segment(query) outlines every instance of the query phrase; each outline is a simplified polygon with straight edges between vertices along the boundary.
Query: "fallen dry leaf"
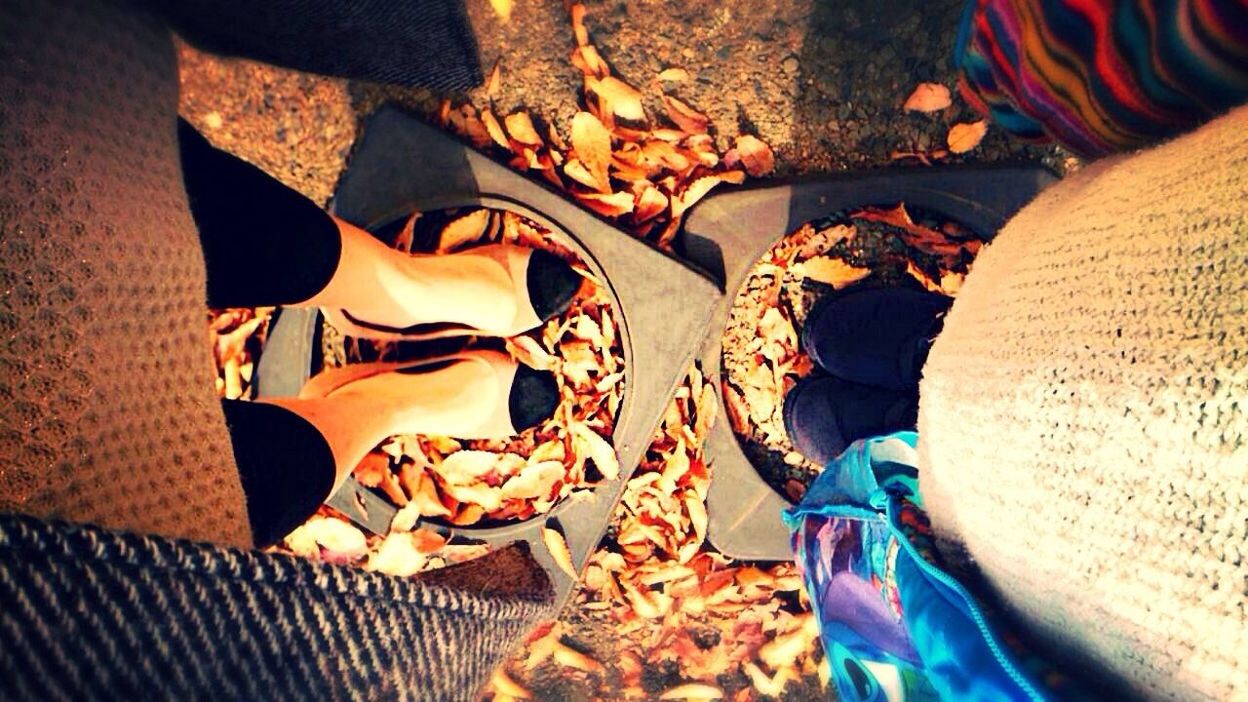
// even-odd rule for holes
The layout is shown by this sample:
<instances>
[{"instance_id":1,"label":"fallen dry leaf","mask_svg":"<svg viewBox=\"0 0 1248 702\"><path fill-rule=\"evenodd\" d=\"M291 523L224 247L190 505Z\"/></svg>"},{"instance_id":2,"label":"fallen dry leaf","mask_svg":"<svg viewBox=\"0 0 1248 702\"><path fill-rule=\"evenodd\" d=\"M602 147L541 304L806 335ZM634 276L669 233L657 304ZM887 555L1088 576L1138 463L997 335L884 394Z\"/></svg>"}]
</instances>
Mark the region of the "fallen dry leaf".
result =
<instances>
[{"instance_id":1,"label":"fallen dry leaf","mask_svg":"<svg viewBox=\"0 0 1248 702\"><path fill-rule=\"evenodd\" d=\"M988 127L987 120L980 120L976 122L955 124L950 128L947 139L949 150L953 153L958 154L967 152L975 148L982 140L986 134Z\"/></svg>"},{"instance_id":2,"label":"fallen dry leaf","mask_svg":"<svg viewBox=\"0 0 1248 702\"><path fill-rule=\"evenodd\" d=\"M619 216L633 211L634 205L634 198L630 193L621 192L612 194L590 193L575 193L576 198L588 208L604 216Z\"/></svg>"},{"instance_id":3,"label":"fallen dry leaf","mask_svg":"<svg viewBox=\"0 0 1248 702\"><path fill-rule=\"evenodd\" d=\"M439 253L455 251L469 244L478 242L485 234L490 218L490 211L486 209L479 209L453 220L442 230L437 249Z\"/></svg>"},{"instance_id":4,"label":"fallen dry leaf","mask_svg":"<svg viewBox=\"0 0 1248 702\"><path fill-rule=\"evenodd\" d=\"M497 97L501 86L501 57L496 60L486 83L486 96L492 99Z\"/></svg>"},{"instance_id":5,"label":"fallen dry leaf","mask_svg":"<svg viewBox=\"0 0 1248 702\"><path fill-rule=\"evenodd\" d=\"M770 147L764 142L752 135L743 135L736 138L735 147L742 165L750 176L759 177L767 174L774 170L774 155Z\"/></svg>"},{"instance_id":6,"label":"fallen dry leaf","mask_svg":"<svg viewBox=\"0 0 1248 702\"><path fill-rule=\"evenodd\" d=\"M926 113L935 112L949 107L952 103L950 90L946 86L933 83L920 83L906 100L902 108L907 111L916 111Z\"/></svg>"},{"instance_id":7,"label":"fallen dry leaf","mask_svg":"<svg viewBox=\"0 0 1248 702\"><path fill-rule=\"evenodd\" d=\"M586 89L599 97L604 112L613 114L626 120L637 122L642 122L647 118L643 107L641 93L631 86L618 79L611 76L607 76L599 79L587 79Z\"/></svg>"},{"instance_id":8,"label":"fallen dry leaf","mask_svg":"<svg viewBox=\"0 0 1248 702\"><path fill-rule=\"evenodd\" d=\"M504 22L509 21L513 10L514 0L490 0L490 5L498 17Z\"/></svg>"},{"instance_id":9,"label":"fallen dry leaf","mask_svg":"<svg viewBox=\"0 0 1248 702\"><path fill-rule=\"evenodd\" d=\"M604 671L603 665L595 659L558 641L553 651L553 659L562 665L586 672L599 673Z\"/></svg>"},{"instance_id":10,"label":"fallen dry leaf","mask_svg":"<svg viewBox=\"0 0 1248 702\"><path fill-rule=\"evenodd\" d=\"M510 143L503 128L491 110L487 108L482 110L481 119L489 135L494 142L502 148L510 150Z\"/></svg>"},{"instance_id":11,"label":"fallen dry leaf","mask_svg":"<svg viewBox=\"0 0 1248 702\"><path fill-rule=\"evenodd\" d=\"M601 436L587 425L577 423L571 427L575 442L583 446L585 453L605 479L614 480L619 474L619 466L618 459L615 449Z\"/></svg>"},{"instance_id":12,"label":"fallen dry leaf","mask_svg":"<svg viewBox=\"0 0 1248 702\"><path fill-rule=\"evenodd\" d=\"M689 134L698 134L705 133L709 124L709 118L677 98L664 94L663 100L668 116L680 129Z\"/></svg>"},{"instance_id":13,"label":"fallen dry leaf","mask_svg":"<svg viewBox=\"0 0 1248 702\"><path fill-rule=\"evenodd\" d=\"M588 112L578 112L572 120L570 140L574 151L593 179L593 187L601 193L611 193L608 170L611 160L611 135L598 118Z\"/></svg>"},{"instance_id":14,"label":"fallen dry leaf","mask_svg":"<svg viewBox=\"0 0 1248 702\"><path fill-rule=\"evenodd\" d=\"M586 46L589 42L588 32L584 24L584 20L586 13L586 9L584 5L576 3L569 8L571 22L576 42L578 46Z\"/></svg>"},{"instance_id":15,"label":"fallen dry leaf","mask_svg":"<svg viewBox=\"0 0 1248 702\"><path fill-rule=\"evenodd\" d=\"M862 267L856 267L841 259L828 256L819 256L798 264L800 273L806 278L829 285L838 290L857 282L870 275L871 269Z\"/></svg>"},{"instance_id":16,"label":"fallen dry leaf","mask_svg":"<svg viewBox=\"0 0 1248 702\"><path fill-rule=\"evenodd\" d=\"M527 112L517 112L507 116L504 121L507 131L511 138L520 143L531 146L540 146L544 143L534 126L531 118Z\"/></svg>"},{"instance_id":17,"label":"fallen dry leaf","mask_svg":"<svg viewBox=\"0 0 1248 702\"><path fill-rule=\"evenodd\" d=\"M574 581L578 578L567 543L562 533L545 525L542 529L543 542L557 565Z\"/></svg>"},{"instance_id":18,"label":"fallen dry leaf","mask_svg":"<svg viewBox=\"0 0 1248 702\"><path fill-rule=\"evenodd\" d=\"M702 683L687 683L664 691L660 696L659 700L715 700L723 698L724 694L722 689L713 685Z\"/></svg>"},{"instance_id":19,"label":"fallen dry leaf","mask_svg":"<svg viewBox=\"0 0 1248 702\"><path fill-rule=\"evenodd\" d=\"M685 69L672 67L661 71L658 75L659 81L676 82L682 82L690 79L690 74Z\"/></svg>"}]
</instances>

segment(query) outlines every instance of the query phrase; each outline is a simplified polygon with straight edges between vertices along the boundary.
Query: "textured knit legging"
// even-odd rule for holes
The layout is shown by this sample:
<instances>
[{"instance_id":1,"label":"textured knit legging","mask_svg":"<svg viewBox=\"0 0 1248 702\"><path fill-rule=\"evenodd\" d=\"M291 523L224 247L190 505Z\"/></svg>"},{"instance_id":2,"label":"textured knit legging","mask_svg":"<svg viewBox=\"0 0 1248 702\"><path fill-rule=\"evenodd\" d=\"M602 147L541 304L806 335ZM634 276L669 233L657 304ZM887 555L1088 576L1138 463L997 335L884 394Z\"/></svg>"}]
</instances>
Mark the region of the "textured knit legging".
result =
<instances>
[{"instance_id":1,"label":"textured knit legging","mask_svg":"<svg viewBox=\"0 0 1248 702\"><path fill-rule=\"evenodd\" d=\"M342 243L335 222L319 206L243 160L215 148L185 121L179 121L179 141L184 179L193 218L199 231L206 265L208 305L214 308L272 306L306 301L324 288L336 270ZM336 471L330 446L315 427L292 411L273 405L232 400L222 400L254 538L258 547L274 543L303 521L328 497Z\"/></svg>"}]
</instances>

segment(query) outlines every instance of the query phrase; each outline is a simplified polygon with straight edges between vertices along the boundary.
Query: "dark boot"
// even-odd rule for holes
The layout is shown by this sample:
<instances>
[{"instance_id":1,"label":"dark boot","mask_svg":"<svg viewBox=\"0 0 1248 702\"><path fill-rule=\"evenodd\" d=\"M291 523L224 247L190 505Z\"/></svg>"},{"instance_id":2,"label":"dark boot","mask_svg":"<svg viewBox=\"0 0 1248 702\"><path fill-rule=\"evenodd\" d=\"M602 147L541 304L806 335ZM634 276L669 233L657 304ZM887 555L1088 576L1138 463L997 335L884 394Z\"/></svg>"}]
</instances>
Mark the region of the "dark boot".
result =
<instances>
[{"instance_id":1,"label":"dark boot","mask_svg":"<svg viewBox=\"0 0 1248 702\"><path fill-rule=\"evenodd\" d=\"M812 310L803 329L802 344L815 363L829 373L843 379L877 387L901 390L916 387L932 340L939 333L944 315L953 301L949 298L916 290L900 288L874 288L826 298Z\"/></svg>"},{"instance_id":2,"label":"dark boot","mask_svg":"<svg viewBox=\"0 0 1248 702\"><path fill-rule=\"evenodd\" d=\"M831 377L805 378L796 384L784 398L783 417L788 437L800 453L815 463L825 464L840 454L852 441L914 428L917 420L918 396L914 389L900 391L867 386Z\"/></svg>"}]
</instances>

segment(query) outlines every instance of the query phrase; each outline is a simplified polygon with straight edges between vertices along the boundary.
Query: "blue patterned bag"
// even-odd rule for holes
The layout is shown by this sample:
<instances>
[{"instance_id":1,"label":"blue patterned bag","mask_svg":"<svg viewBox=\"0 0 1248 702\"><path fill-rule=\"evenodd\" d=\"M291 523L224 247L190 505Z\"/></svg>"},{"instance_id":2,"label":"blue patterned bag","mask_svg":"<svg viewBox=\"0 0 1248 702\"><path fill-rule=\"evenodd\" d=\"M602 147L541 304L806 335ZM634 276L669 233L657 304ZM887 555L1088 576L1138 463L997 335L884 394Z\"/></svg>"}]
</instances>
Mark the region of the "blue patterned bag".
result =
<instances>
[{"instance_id":1,"label":"blue patterned bag","mask_svg":"<svg viewBox=\"0 0 1248 702\"><path fill-rule=\"evenodd\" d=\"M841 701L975 700L1010 700L1093 699L1089 694L1003 632L995 620L958 581L940 567L917 486L917 435L911 431L856 442L826 467L799 505L786 511L784 518L791 531L794 552L820 625L821 637Z\"/></svg>"}]
</instances>

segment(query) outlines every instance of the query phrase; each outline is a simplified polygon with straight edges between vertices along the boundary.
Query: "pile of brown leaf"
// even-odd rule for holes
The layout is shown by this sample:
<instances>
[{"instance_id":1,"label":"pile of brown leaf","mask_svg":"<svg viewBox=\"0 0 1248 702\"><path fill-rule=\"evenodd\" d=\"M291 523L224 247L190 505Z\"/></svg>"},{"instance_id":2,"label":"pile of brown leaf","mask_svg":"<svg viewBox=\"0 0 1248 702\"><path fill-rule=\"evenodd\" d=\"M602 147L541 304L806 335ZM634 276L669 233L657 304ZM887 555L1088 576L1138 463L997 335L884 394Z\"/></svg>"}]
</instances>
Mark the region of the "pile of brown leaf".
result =
<instances>
[{"instance_id":1,"label":"pile of brown leaf","mask_svg":"<svg viewBox=\"0 0 1248 702\"><path fill-rule=\"evenodd\" d=\"M576 643L572 626L553 622L532 633L521 653L495 674L490 694L495 701L542 698L535 685L554 668L560 676L578 676L599 689L605 699L711 700L729 698L742 702L780 694L793 682L816 675L826 681L817 642L817 624L805 605L802 581L791 563L762 568L738 563L706 549L705 497L711 476L701 449L718 407L713 388L694 367L679 390L613 517L611 534L591 557L576 595L576 610L589 620L580 626L610 630L614 644L609 651L591 651Z\"/></svg>"},{"instance_id":2,"label":"pile of brown leaf","mask_svg":"<svg viewBox=\"0 0 1248 702\"><path fill-rule=\"evenodd\" d=\"M864 207L820 229L808 223L772 246L764 257L753 266L733 305L723 345L724 382L722 390L735 434L774 453L790 469L786 475L770 475L771 481L796 502L804 493L806 483L823 467L806 460L787 438L782 416L783 398L795 383L813 370L813 364L799 343L799 332L814 297L811 290L840 290L856 284L875 273L877 278L911 278L930 291L954 297L982 243L958 224L949 221L936 227L915 222L903 203L892 207ZM860 240L863 223L887 224L887 234L873 233L877 240L866 248Z\"/></svg>"},{"instance_id":3,"label":"pile of brown leaf","mask_svg":"<svg viewBox=\"0 0 1248 702\"><path fill-rule=\"evenodd\" d=\"M576 46L570 60L582 73L585 110L574 115L564 138L552 123L541 130L526 111L498 117L491 105L479 108L467 103L454 108L444 100L438 117L441 124L469 140L477 147L509 156L509 165L520 171L532 173L638 237L647 238L665 248L670 246L685 212L720 183L741 184L747 175L759 177L774 170L774 157L769 146L753 135L737 135L733 147L721 155L716 147L709 118L672 94L657 92L665 111L666 124L652 119L645 109L642 92L615 75L590 40L584 23L586 8L579 3L569 6ZM660 73L655 85L689 80L687 71L671 67ZM487 85L487 95L496 92L501 68L496 65Z\"/></svg>"},{"instance_id":4,"label":"pile of brown leaf","mask_svg":"<svg viewBox=\"0 0 1248 702\"><path fill-rule=\"evenodd\" d=\"M237 308L208 310L209 339L217 370L216 389L220 397L230 399L248 398L252 393L252 382L255 369L255 363L267 333L270 318L274 307L260 308Z\"/></svg>"}]
</instances>

